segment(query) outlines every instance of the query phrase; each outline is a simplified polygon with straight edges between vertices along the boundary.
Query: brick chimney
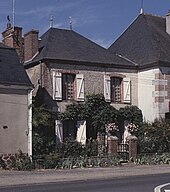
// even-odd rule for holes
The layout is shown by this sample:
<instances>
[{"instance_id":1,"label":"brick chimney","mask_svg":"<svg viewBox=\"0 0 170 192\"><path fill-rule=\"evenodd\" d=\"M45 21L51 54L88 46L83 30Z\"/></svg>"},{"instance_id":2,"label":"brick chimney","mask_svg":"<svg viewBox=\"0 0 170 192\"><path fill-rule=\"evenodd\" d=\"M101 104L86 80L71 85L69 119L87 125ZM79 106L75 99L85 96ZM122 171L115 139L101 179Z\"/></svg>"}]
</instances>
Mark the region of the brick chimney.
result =
<instances>
[{"instance_id":1,"label":"brick chimney","mask_svg":"<svg viewBox=\"0 0 170 192\"><path fill-rule=\"evenodd\" d=\"M19 56L21 62L23 62L23 49L22 32L22 28L20 27L11 27L10 23L8 23L7 26L6 30L3 32L2 33L2 44L5 46L15 48Z\"/></svg>"},{"instance_id":2,"label":"brick chimney","mask_svg":"<svg viewBox=\"0 0 170 192\"><path fill-rule=\"evenodd\" d=\"M31 31L27 32L24 36L24 60L25 62L31 60L33 57L38 51L39 47L39 42L38 37L39 31L32 29Z\"/></svg>"},{"instance_id":3,"label":"brick chimney","mask_svg":"<svg viewBox=\"0 0 170 192\"><path fill-rule=\"evenodd\" d=\"M170 36L170 10L169 10L166 16L166 31Z\"/></svg>"}]
</instances>

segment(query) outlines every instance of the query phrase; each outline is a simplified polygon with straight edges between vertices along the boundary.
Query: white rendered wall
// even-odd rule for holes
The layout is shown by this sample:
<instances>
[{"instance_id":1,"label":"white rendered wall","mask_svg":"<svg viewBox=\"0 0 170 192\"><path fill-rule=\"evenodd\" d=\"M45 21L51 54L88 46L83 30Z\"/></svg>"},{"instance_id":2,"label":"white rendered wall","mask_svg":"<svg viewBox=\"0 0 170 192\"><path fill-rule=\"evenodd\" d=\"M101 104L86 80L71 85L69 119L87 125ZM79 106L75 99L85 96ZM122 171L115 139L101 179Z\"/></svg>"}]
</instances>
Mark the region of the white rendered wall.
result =
<instances>
[{"instance_id":1,"label":"white rendered wall","mask_svg":"<svg viewBox=\"0 0 170 192\"><path fill-rule=\"evenodd\" d=\"M155 104L155 99L153 96L153 94L155 90L155 85L153 85L153 81L155 78L155 71L156 73L158 69L154 69L150 70L141 72L138 73L138 107L142 110L143 116L145 121L150 121L150 122L154 121L155 117L156 119L158 115L158 109L156 105Z\"/></svg>"}]
</instances>

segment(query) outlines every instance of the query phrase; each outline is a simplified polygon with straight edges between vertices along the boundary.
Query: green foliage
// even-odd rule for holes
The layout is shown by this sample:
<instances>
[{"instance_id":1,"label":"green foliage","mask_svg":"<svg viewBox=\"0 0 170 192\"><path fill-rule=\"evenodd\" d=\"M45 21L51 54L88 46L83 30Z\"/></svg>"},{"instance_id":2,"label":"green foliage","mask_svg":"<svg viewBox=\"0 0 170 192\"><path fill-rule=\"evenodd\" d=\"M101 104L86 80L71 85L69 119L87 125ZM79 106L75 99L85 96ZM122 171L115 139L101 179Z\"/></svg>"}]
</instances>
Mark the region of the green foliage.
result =
<instances>
[{"instance_id":1,"label":"green foliage","mask_svg":"<svg viewBox=\"0 0 170 192\"><path fill-rule=\"evenodd\" d=\"M49 109L44 105L37 105L36 102L37 102L35 99L35 102L33 106L33 155L46 154L47 154L55 150L55 144L54 146L55 141L54 126L54 120L56 119L56 115Z\"/></svg>"},{"instance_id":2,"label":"green foliage","mask_svg":"<svg viewBox=\"0 0 170 192\"><path fill-rule=\"evenodd\" d=\"M33 169L33 166L31 161L29 157L27 157L29 156L25 154L20 150L19 149L19 153L16 160L15 165L16 169L19 170L25 171L29 171Z\"/></svg>"},{"instance_id":3,"label":"green foliage","mask_svg":"<svg viewBox=\"0 0 170 192\"><path fill-rule=\"evenodd\" d=\"M120 108L119 111L121 120L128 120L132 123L136 125L140 125L143 121L143 117L142 112L137 106L127 106L123 108Z\"/></svg>"},{"instance_id":4,"label":"green foliage","mask_svg":"<svg viewBox=\"0 0 170 192\"><path fill-rule=\"evenodd\" d=\"M152 123L145 123L138 133L139 145L139 150L140 152L151 153L157 153L170 152L170 124L163 120L156 120Z\"/></svg>"},{"instance_id":5,"label":"green foliage","mask_svg":"<svg viewBox=\"0 0 170 192\"><path fill-rule=\"evenodd\" d=\"M82 104L77 104L73 103L73 104L68 105L67 104L66 109L64 113L60 113L58 118L61 120L83 120L84 118L84 105Z\"/></svg>"},{"instance_id":6,"label":"green foliage","mask_svg":"<svg viewBox=\"0 0 170 192\"><path fill-rule=\"evenodd\" d=\"M160 154L146 155L141 155L137 156L134 163L138 165L154 165L169 164L170 166L170 154L168 153L164 153L162 154L158 155Z\"/></svg>"},{"instance_id":7,"label":"green foliage","mask_svg":"<svg viewBox=\"0 0 170 192\"><path fill-rule=\"evenodd\" d=\"M67 169L80 168L84 168L101 167L111 167L121 165L121 160L119 157L115 156L105 157L101 157L97 156L91 157L81 156L83 157L72 157L56 159L45 159L43 162L43 166L41 167L48 169Z\"/></svg>"},{"instance_id":8,"label":"green foliage","mask_svg":"<svg viewBox=\"0 0 170 192\"><path fill-rule=\"evenodd\" d=\"M99 132L105 132L106 126L107 124L112 123L113 123L113 122L117 124L118 122L119 114L118 110L117 110L112 106L108 104L106 105L105 105L102 109L92 116L92 124L98 131Z\"/></svg>"},{"instance_id":9,"label":"green foliage","mask_svg":"<svg viewBox=\"0 0 170 192\"><path fill-rule=\"evenodd\" d=\"M112 106L106 102L104 97L103 94L93 94L87 96L84 104L72 104L67 106L65 112L60 114L59 117L60 120L76 120L74 121L81 120L85 120L91 123L91 125L94 130L98 130L98 132L104 132L105 130L105 125L109 123L115 122L116 123L118 122L119 114L118 110L117 110Z\"/></svg>"},{"instance_id":10,"label":"green foliage","mask_svg":"<svg viewBox=\"0 0 170 192\"><path fill-rule=\"evenodd\" d=\"M90 119L105 107L107 106L107 102L106 102L104 97L103 94L90 94L92 95L87 95L86 98L84 106L85 109L84 114L85 112L84 118L87 119L92 120Z\"/></svg>"},{"instance_id":11,"label":"green foliage","mask_svg":"<svg viewBox=\"0 0 170 192\"><path fill-rule=\"evenodd\" d=\"M60 145L57 150L56 153L57 154L62 158L76 158L82 156L92 156L97 155L97 141L95 140L89 140L86 145L83 145L80 143L71 139L67 138L65 142L60 144Z\"/></svg>"}]
</instances>

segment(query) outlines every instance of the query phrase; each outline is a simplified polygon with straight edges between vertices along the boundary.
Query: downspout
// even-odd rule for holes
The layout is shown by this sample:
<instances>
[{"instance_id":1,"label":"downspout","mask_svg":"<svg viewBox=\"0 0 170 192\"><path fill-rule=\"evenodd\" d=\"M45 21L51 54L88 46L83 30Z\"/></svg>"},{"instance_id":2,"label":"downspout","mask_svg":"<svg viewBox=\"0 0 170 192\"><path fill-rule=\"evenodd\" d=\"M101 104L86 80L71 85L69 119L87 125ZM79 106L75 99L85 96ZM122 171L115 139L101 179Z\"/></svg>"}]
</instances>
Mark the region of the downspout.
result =
<instances>
[{"instance_id":1,"label":"downspout","mask_svg":"<svg viewBox=\"0 0 170 192\"><path fill-rule=\"evenodd\" d=\"M32 162L32 94L33 90L28 90L28 155L30 158Z\"/></svg>"},{"instance_id":2,"label":"downspout","mask_svg":"<svg viewBox=\"0 0 170 192\"><path fill-rule=\"evenodd\" d=\"M43 80L42 81L43 76L42 71L43 71L42 67L42 63L40 59L39 64L40 62L40 85L42 88L42 82Z\"/></svg>"}]
</instances>

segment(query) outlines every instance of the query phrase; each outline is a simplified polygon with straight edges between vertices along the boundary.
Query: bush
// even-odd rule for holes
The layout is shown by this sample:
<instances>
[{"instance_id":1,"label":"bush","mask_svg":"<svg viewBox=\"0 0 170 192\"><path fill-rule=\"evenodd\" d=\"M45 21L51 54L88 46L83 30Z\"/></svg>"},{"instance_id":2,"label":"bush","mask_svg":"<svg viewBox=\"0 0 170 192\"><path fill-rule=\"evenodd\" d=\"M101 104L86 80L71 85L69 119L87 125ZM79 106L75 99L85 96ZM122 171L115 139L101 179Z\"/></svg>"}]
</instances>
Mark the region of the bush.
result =
<instances>
[{"instance_id":1,"label":"bush","mask_svg":"<svg viewBox=\"0 0 170 192\"><path fill-rule=\"evenodd\" d=\"M146 155L148 154L139 155L137 156L134 163L138 165L154 165L169 164L170 166L170 154L168 153L165 153L161 154L160 155L158 154Z\"/></svg>"},{"instance_id":2,"label":"bush","mask_svg":"<svg viewBox=\"0 0 170 192\"><path fill-rule=\"evenodd\" d=\"M170 124L168 123L164 120L156 120L152 123L146 123L142 126L144 127L140 129L138 133L139 147L139 152L142 153L159 153L170 152Z\"/></svg>"}]
</instances>

